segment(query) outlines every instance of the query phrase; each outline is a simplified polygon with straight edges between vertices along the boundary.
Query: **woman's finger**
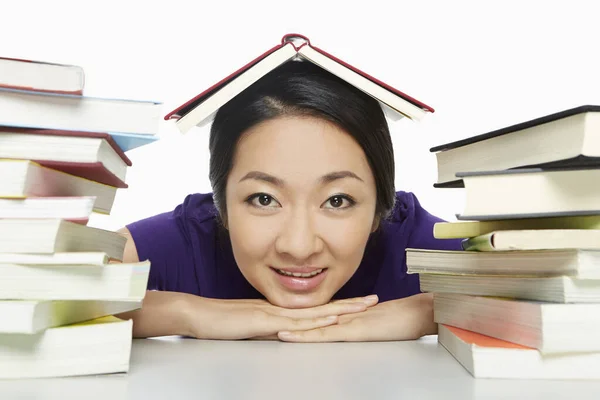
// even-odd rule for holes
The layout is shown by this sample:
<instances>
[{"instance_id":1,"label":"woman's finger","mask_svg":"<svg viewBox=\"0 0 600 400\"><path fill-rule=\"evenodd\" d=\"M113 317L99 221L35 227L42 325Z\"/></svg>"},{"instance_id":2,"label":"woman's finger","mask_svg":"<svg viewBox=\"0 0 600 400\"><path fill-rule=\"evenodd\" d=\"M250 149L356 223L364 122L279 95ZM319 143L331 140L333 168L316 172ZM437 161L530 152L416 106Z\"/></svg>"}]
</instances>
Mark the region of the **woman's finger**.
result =
<instances>
[{"instance_id":1,"label":"woman's finger","mask_svg":"<svg viewBox=\"0 0 600 400\"><path fill-rule=\"evenodd\" d=\"M339 321L336 315L331 316L316 318L302 318L298 319L280 316L273 316L269 318L268 327L269 331L275 333L283 331L303 331L316 329L335 324Z\"/></svg>"},{"instance_id":2,"label":"woman's finger","mask_svg":"<svg viewBox=\"0 0 600 400\"><path fill-rule=\"evenodd\" d=\"M280 340L288 342L331 342L367 340L367 337L361 338L360 333L357 329L357 326L353 326L352 324L338 324L311 330L301 331L282 331L277 334Z\"/></svg>"},{"instance_id":3,"label":"woman's finger","mask_svg":"<svg viewBox=\"0 0 600 400\"><path fill-rule=\"evenodd\" d=\"M359 302L353 303L332 303L321 306L301 309L279 309L277 314L281 316L298 319L302 319L319 318L334 315L340 315L361 312L367 309L367 304Z\"/></svg>"},{"instance_id":4,"label":"woman's finger","mask_svg":"<svg viewBox=\"0 0 600 400\"><path fill-rule=\"evenodd\" d=\"M368 296L351 298L347 299L333 300L335 301L330 302L330 304L340 304L355 303L359 302L361 303L376 304L378 300L378 296L376 295L370 295Z\"/></svg>"},{"instance_id":5,"label":"woman's finger","mask_svg":"<svg viewBox=\"0 0 600 400\"><path fill-rule=\"evenodd\" d=\"M288 309L280 308L277 310L277 314L283 316L294 318L317 318L332 315L339 315L350 314L364 311L369 307L376 305L378 300L377 296L358 298L350 300L333 302L320 306L301 309Z\"/></svg>"}]
</instances>

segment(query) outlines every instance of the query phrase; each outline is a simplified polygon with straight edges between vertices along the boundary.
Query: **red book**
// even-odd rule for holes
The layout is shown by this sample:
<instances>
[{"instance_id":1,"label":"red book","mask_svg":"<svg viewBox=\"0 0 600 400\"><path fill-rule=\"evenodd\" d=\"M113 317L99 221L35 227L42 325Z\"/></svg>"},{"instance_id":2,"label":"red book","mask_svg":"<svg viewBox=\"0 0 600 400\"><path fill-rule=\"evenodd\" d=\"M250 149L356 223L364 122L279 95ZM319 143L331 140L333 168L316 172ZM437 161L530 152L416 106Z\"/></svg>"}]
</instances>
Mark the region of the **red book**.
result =
<instances>
[{"instance_id":1,"label":"red book","mask_svg":"<svg viewBox=\"0 0 600 400\"><path fill-rule=\"evenodd\" d=\"M388 116L395 120L405 117L412 119L419 120L428 112L434 112L433 108L345 62L322 49L312 45L308 37L298 34L287 34L282 38L281 42L188 101L166 115L164 120L175 119L178 127L183 133L195 126L201 126L209 120L219 108L272 70L286 62L296 60L311 62L316 64L377 99Z\"/></svg>"},{"instance_id":2,"label":"red book","mask_svg":"<svg viewBox=\"0 0 600 400\"><path fill-rule=\"evenodd\" d=\"M32 160L43 166L118 188L127 188L125 181L127 168L133 164L108 133L36 129L8 127L0 127L0 158Z\"/></svg>"}]
</instances>

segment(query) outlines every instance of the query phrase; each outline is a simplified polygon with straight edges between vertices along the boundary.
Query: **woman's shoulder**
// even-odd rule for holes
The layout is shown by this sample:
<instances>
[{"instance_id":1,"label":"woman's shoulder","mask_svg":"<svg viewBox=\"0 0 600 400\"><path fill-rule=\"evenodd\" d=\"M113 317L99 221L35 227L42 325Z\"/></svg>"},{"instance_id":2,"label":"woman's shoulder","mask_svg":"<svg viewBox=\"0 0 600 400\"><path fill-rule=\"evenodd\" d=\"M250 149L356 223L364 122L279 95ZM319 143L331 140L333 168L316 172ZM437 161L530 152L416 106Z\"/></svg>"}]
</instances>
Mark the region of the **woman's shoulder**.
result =
<instances>
[{"instance_id":1,"label":"woman's shoulder","mask_svg":"<svg viewBox=\"0 0 600 400\"><path fill-rule=\"evenodd\" d=\"M447 221L433 214L423 207L417 196L414 193L405 191L396 191L396 203L389 217L382 224L382 229L385 235L391 238L394 242L399 243L396 239L401 235L406 248L411 248L459 250L461 247L460 240L436 239L433 235L434 224Z\"/></svg>"},{"instance_id":2,"label":"woman's shoulder","mask_svg":"<svg viewBox=\"0 0 600 400\"><path fill-rule=\"evenodd\" d=\"M200 287L195 276L196 272L194 266L200 262L199 256L206 257L214 252L202 251L214 245L214 234L218 226L217 219L217 213L213 202L211 193L188 194L184 200L170 211L158 214L130 223L127 227L136 246L140 260L151 260L152 266L148 285L149 289L184 291L184 292L200 294Z\"/></svg>"},{"instance_id":3,"label":"woman's shoulder","mask_svg":"<svg viewBox=\"0 0 600 400\"><path fill-rule=\"evenodd\" d=\"M211 231L218 216L213 200L212 193L196 193L187 195L181 203L169 211L150 216L128 224L127 227L130 231L135 231L140 238L146 234L154 236L158 233L162 233L166 236L170 236L175 238L180 236L187 237L197 232L190 232L190 226L202 227Z\"/></svg>"}]
</instances>

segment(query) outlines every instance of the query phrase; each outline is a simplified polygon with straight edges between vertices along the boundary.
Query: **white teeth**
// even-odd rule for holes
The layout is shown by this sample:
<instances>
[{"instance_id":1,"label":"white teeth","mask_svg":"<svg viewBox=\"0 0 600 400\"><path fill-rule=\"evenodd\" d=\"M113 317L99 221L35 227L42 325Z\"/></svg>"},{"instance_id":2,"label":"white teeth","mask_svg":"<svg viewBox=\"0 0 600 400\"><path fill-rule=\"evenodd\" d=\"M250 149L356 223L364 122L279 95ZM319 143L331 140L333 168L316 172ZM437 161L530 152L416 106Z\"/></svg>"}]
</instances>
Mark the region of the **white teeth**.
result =
<instances>
[{"instance_id":1,"label":"white teeth","mask_svg":"<svg viewBox=\"0 0 600 400\"><path fill-rule=\"evenodd\" d=\"M276 270L277 272L283 275L288 276L298 277L307 278L315 276L319 274L324 270L322 269L321 269L314 271L310 273L294 273L277 269Z\"/></svg>"}]
</instances>

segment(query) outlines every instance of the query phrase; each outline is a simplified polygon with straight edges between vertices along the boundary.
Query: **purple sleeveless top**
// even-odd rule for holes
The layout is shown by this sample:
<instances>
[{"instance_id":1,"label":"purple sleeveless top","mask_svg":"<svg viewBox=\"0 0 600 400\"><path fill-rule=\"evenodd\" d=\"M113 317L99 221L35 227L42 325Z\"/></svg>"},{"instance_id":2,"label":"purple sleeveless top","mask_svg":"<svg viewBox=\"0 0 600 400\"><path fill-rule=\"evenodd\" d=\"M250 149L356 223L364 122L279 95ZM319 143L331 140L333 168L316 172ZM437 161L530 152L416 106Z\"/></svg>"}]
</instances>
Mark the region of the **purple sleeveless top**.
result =
<instances>
[{"instance_id":1,"label":"purple sleeveless top","mask_svg":"<svg viewBox=\"0 0 600 400\"><path fill-rule=\"evenodd\" d=\"M236 265L228 236L219 226L216 218L217 212L213 204L212 193L188 195L183 202L172 211L153 216L127 225L136 245L139 259L152 261L148 289L189 293L205 297L223 299L265 298L247 282ZM460 239L434 239L433 234L433 225L442 220L430 214L422 208L414 194L406 192L396 192L397 204L392 214L369 239L359 268L346 284L335 294L334 299L347 298L377 294L381 302L405 297L420 293L418 275L406 273L406 248L462 250Z\"/></svg>"}]
</instances>

